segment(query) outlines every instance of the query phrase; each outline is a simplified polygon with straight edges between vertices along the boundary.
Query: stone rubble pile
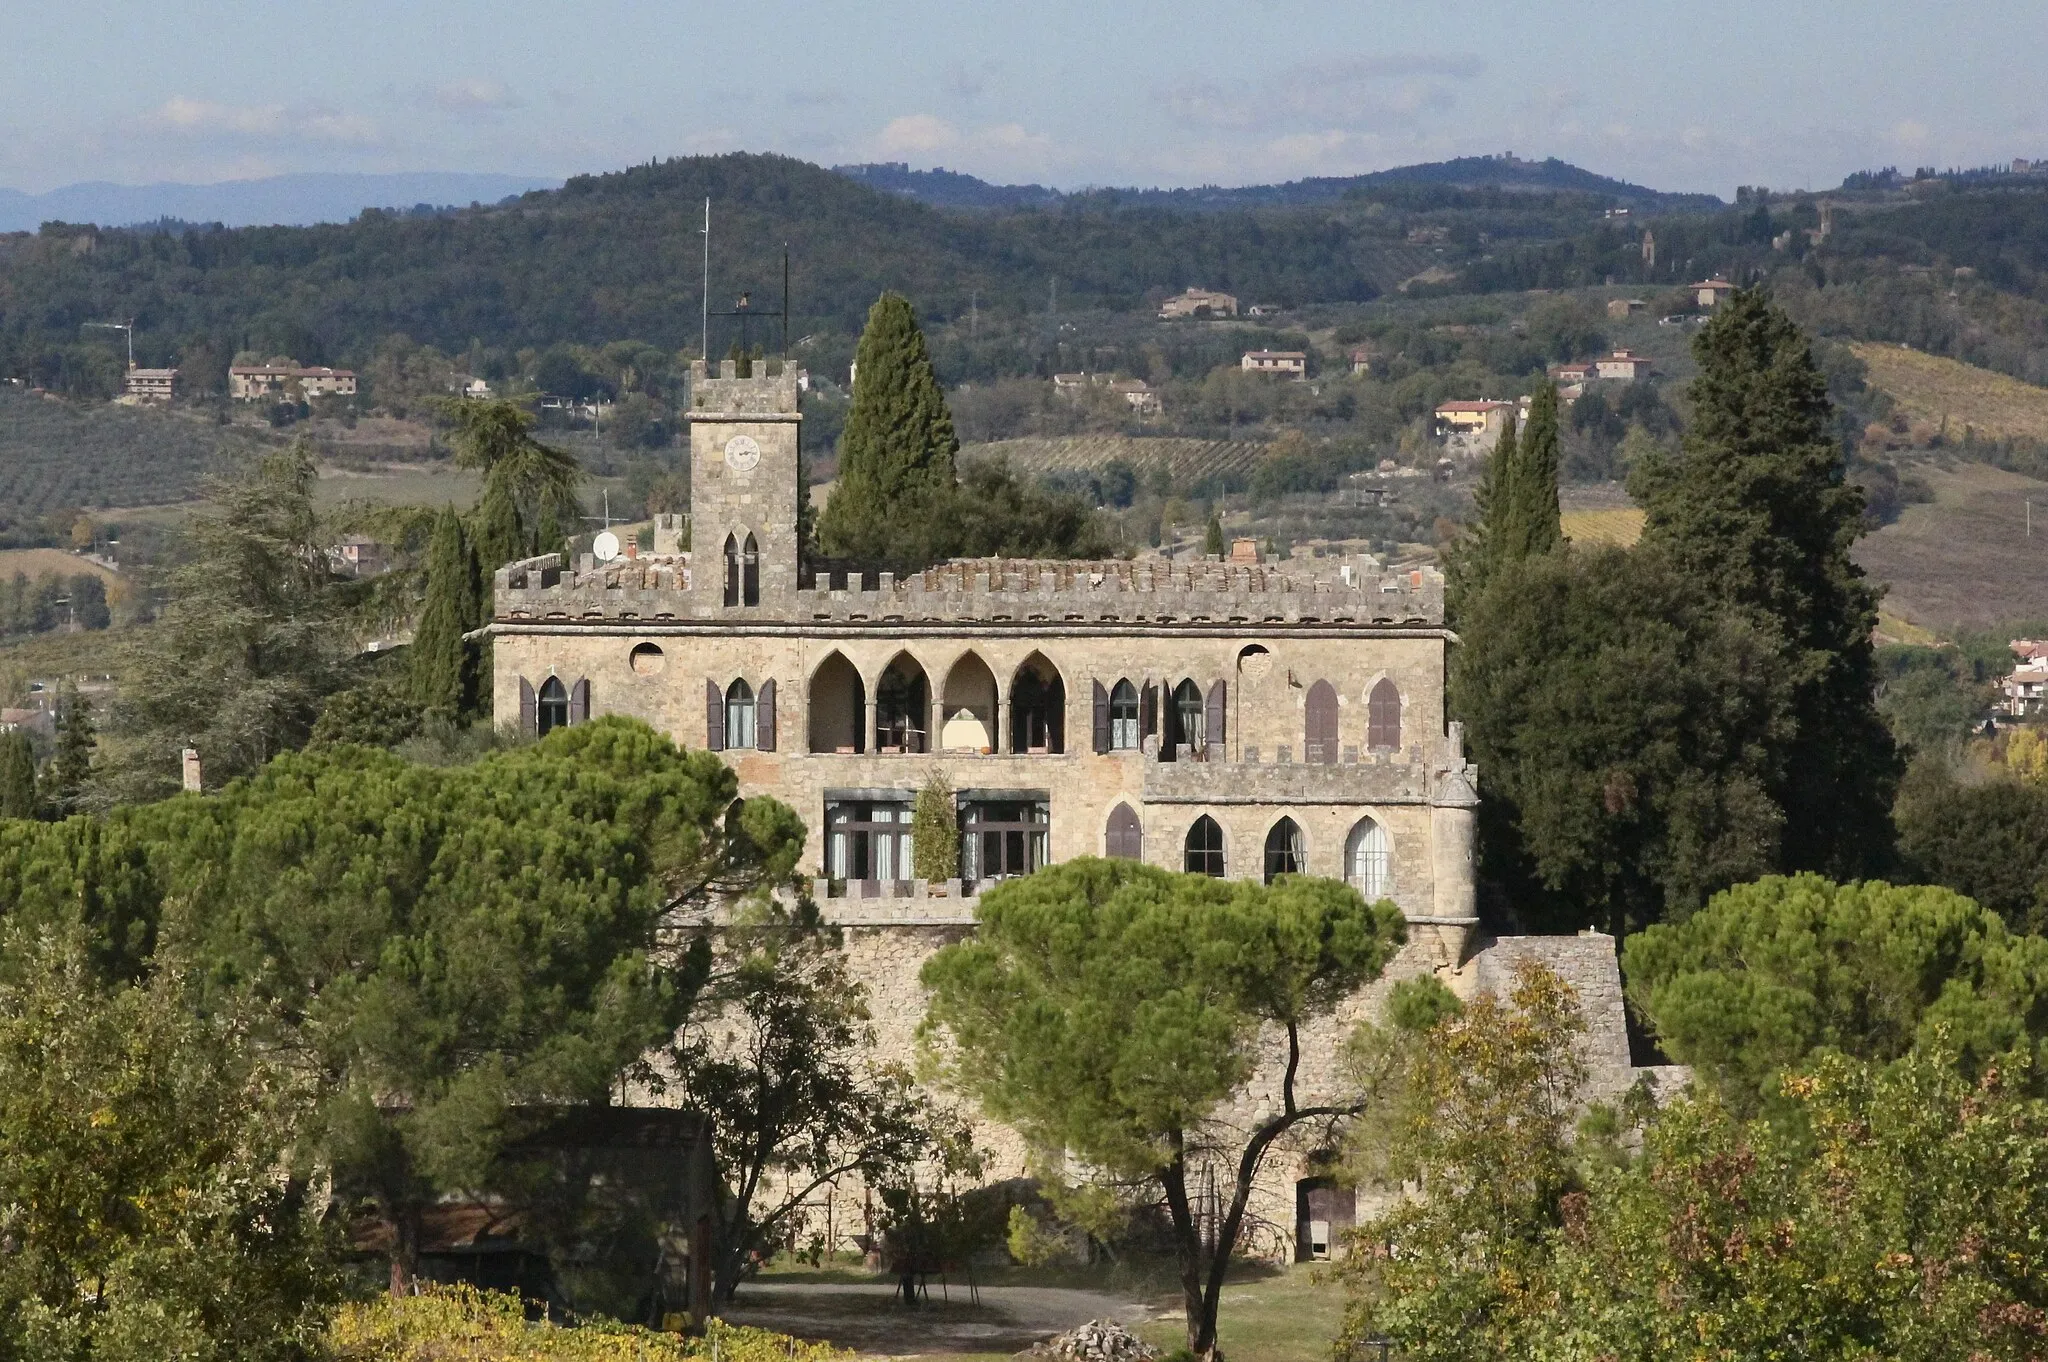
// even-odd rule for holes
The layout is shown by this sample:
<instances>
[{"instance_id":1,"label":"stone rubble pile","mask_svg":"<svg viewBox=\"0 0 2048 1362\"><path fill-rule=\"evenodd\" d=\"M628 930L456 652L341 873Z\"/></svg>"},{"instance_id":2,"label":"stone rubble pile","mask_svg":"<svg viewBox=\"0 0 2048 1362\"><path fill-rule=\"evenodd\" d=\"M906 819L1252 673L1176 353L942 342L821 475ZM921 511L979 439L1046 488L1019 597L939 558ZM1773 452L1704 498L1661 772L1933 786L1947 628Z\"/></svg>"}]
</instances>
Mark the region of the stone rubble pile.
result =
<instances>
[{"instance_id":1,"label":"stone rubble pile","mask_svg":"<svg viewBox=\"0 0 2048 1362\"><path fill-rule=\"evenodd\" d=\"M1055 1359L1059 1362L1154 1362L1163 1355L1112 1320L1091 1320L1032 1348L1030 1356Z\"/></svg>"}]
</instances>

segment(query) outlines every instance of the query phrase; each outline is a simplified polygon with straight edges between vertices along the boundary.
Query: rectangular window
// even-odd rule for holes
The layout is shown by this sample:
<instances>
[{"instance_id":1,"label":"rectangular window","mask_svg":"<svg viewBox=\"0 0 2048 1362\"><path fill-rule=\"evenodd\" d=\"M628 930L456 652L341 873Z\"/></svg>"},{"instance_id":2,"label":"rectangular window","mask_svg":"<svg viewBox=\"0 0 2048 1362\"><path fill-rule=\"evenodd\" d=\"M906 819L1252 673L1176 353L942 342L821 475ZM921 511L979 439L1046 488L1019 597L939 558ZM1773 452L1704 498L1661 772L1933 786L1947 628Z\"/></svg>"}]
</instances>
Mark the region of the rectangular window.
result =
<instances>
[{"instance_id":1,"label":"rectangular window","mask_svg":"<svg viewBox=\"0 0 2048 1362\"><path fill-rule=\"evenodd\" d=\"M835 881L890 881L912 878L911 836L912 806L907 795L903 802L831 802L826 805L826 876Z\"/></svg>"},{"instance_id":2,"label":"rectangular window","mask_svg":"<svg viewBox=\"0 0 2048 1362\"><path fill-rule=\"evenodd\" d=\"M1041 801L976 800L965 803L961 811L962 844L961 873L965 881L984 882L1031 873L1049 862L1049 804Z\"/></svg>"}]
</instances>

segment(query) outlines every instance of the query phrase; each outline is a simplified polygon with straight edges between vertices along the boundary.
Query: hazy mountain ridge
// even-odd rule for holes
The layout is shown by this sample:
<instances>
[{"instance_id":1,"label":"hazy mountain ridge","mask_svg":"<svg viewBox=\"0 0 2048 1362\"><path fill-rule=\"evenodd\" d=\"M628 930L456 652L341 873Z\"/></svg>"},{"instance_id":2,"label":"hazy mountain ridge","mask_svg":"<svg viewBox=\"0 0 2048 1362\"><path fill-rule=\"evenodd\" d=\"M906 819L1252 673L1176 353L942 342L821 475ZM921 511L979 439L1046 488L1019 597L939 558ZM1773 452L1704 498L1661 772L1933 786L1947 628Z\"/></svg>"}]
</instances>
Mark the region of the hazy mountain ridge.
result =
<instances>
[{"instance_id":1,"label":"hazy mountain ridge","mask_svg":"<svg viewBox=\"0 0 2048 1362\"><path fill-rule=\"evenodd\" d=\"M0 188L0 231L33 231L48 220L114 227L153 222L167 218L190 223L217 223L230 227L283 225L299 226L352 220L365 209L493 203L531 190L558 187L563 181L539 177L457 172L370 174L314 172L205 184L166 182L143 185L125 185L99 181L74 184L38 194Z\"/></svg>"},{"instance_id":2,"label":"hazy mountain ridge","mask_svg":"<svg viewBox=\"0 0 2048 1362\"><path fill-rule=\"evenodd\" d=\"M1337 202L1358 192L1398 185L1434 185L1449 188L1488 188L1542 192L1579 192L1612 199L1616 206L1658 211L1714 211L1727 205L1712 194L1659 191L1590 171L1555 158L1532 162L1508 156L1484 156L1413 165L1349 177L1314 177L1281 183L1231 187L1209 186L1179 189L1093 188L1068 192L1037 184L999 185L944 168L913 170L901 162L835 166L833 171L873 188L942 208L1011 209L1080 203L1223 211L1262 207L1295 207Z\"/></svg>"}]
</instances>

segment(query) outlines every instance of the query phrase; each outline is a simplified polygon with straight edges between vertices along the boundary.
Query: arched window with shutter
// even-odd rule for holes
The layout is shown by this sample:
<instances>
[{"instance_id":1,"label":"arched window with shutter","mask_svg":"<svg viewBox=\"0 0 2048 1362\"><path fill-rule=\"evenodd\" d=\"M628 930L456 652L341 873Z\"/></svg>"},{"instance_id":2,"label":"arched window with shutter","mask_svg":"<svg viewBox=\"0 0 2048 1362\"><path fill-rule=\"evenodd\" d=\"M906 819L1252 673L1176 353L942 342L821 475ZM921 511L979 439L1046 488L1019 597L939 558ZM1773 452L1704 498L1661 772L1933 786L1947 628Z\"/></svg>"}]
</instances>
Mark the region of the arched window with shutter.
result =
<instances>
[{"instance_id":1,"label":"arched window with shutter","mask_svg":"<svg viewBox=\"0 0 2048 1362\"><path fill-rule=\"evenodd\" d=\"M550 676L539 689L536 713L536 735L544 737L555 728L568 726L570 720L569 707L569 693L559 677Z\"/></svg>"},{"instance_id":2,"label":"arched window with shutter","mask_svg":"<svg viewBox=\"0 0 2048 1362\"><path fill-rule=\"evenodd\" d=\"M1128 679L1120 679L1111 690L1109 696L1110 750L1136 750L1141 746L1140 709L1139 691Z\"/></svg>"},{"instance_id":3,"label":"arched window with shutter","mask_svg":"<svg viewBox=\"0 0 2048 1362\"><path fill-rule=\"evenodd\" d=\"M729 749L751 749L756 744L756 708L754 692L745 679L735 679L725 691L724 744Z\"/></svg>"},{"instance_id":4,"label":"arched window with shutter","mask_svg":"<svg viewBox=\"0 0 2048 1362\"><path fill-rule=\"evenodd\" d=\"M1305 705L1304 760L1312 764L1335 764L1339 754L1339 703L1336 689L1326 680L1318 680L1307 691Z\"/></svg>"},{"instance_id":5,"label":"arched window with shutter","mask_svg":"<svg viewBox=\"0 0 2048 1362\"><path fill-rule=\"evenodd\" d=\"M1128 804L1120 803L1110 813L1105 827L1104 852L1105 857L1143 861L1143 832L1141 820Z\"/></svg>"},{"instance_id":6,"label":"arched window with shutter","mask_svg":"<svg viewBox=\"0 0 2048 1362\"><path fill-rule=\"evenodd\" d=\"M1368 747L1374 750L1395 751L1401 747L1401 698L1398 690L1390 678L1382 678L1371 689L1368 699Z\"/></svg>"},{"instance_id":7,"label":"arched window with shutter","mask_svg":"<svg viewBox=\"0 0 2048 1362\"><path fill-rule=\"evenodd\" d=\"M758 751L771 752L777 750L776 725L776 682L772 679L766 679L762 684L756 696L756 747Z\"/></svg>"}]
</instances>

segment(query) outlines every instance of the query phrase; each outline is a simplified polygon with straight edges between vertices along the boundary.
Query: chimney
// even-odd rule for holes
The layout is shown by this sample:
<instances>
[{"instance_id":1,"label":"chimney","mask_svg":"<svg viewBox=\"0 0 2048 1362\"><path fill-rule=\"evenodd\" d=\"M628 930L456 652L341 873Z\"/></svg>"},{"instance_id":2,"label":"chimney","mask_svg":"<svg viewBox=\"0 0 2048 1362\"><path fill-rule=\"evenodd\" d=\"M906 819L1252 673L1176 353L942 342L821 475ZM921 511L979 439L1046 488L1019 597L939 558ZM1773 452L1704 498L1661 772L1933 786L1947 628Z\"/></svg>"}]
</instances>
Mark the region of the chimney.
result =
<instances>
[{"instance_id":1,"label":"chimney","mask_svg":"<svg viewBox=\"0 0 2048 1362\"><path fill-rule=\"evenodd\" d=\"M184 791L199 793L202 789L202 774L200 756L197 748L185 747L182 756L182 787Z\"/></svg>"}]
</instances>

